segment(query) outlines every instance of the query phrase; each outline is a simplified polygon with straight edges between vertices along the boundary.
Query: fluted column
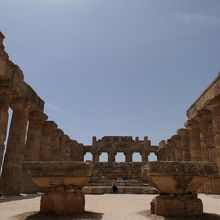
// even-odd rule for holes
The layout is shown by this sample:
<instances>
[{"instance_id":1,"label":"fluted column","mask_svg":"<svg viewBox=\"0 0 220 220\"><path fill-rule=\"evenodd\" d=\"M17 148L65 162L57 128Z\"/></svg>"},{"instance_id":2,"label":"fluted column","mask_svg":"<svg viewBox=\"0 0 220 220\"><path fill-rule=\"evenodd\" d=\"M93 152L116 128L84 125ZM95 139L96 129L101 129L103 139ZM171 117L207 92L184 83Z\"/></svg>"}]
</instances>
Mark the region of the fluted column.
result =
<instances>
[{"instance_id":1,"label":"fluted column","mask_svg":"<svg viewBox=\"0 0 220 220\"><path fill-rule=\"evenodd\" d=\"M220 103L216 103L218 104L212 105L211 109L212 113L213 132L214 134L214 141L216 149L216 162L219 169L219 175L220 173ZM220 186L219 187L220 189Z\"/></svg>"},{"instance_id":2,"label":"fluted column","mask_svg":"<svg viewBox=\"0 0 220 220\"><path fill-rule=\"evenodd\" d=\"M125 156L125 161L128 162L132 162L132 158L133 152L131 151L126 151L124 152Z\"/></svg>"},{"instance_id":3,"label":"fluted column","mask_svg":"<svg viewBox=\"0 0 220 220\"><path fill-rule=\"evenodd\" d=\"M175 154L175 160L178 161L182 161L182 157L181 144L181 139L179 135L174 135L173 137L172 135L173 144L174 142Z\"/></svg>"},{"instance_id":4,"label":"fluted column","mask_svg":"<svg viewBox=\"0 0 220 220\"><path fill-rule=\"evenodd\" d=\"M21 182L23 170L23 164L25 145L25 141L26 133L28 118L30 107L24 100L14 100L11 105L13 112L7 145L7 149L3 166L2 179L2 184L1 188L3 193L9 195L19 195L21 187Z\"/></svg>"},{"instance_id":5,"label":"fluted column","mask_svg":"<svg viewBox=\"0 0 220 220\"><path fill-rule=\"evenodd\" d=\"M208 111L204 111L195 119L198 121L200 130L200 139L201 145L202 157L202 161L205 162L211 161L209 155L210 145L209 128L209 124L212 123L211 118L211 113Z\"/></svg>"},{"instance_id":6,"label":"fluted column","mask_svg":"<svg viewBox=\"0 0 220 220\"><path fill-rule=\"evenodd\" d=\"M175 149L174 144L172 139L173 138L167 140L167 147L169 148L168 153L169 161L175 161Z\"/></svg>"},{"instance_id":7,"label":"fluted column","mask_svg":"<svg viewBox=\"0 0 220 220\"><path fill-rule=\"evenodd\" d=\"M60 136L63 135L63 131L60 129L55 129L55 131L54 129L52 133L51 148L51 159L54 161L58 161L61 159L59 158L60 154L59 156L60 150Z\"/></svg>"},{"instance_id":8,"label":"fluted column","mask_svg":"<svg viewBox=\"0 0 220 220\"><path fill-rule=\"evenodd\" d=\"M71 140L69 136L67 134L65 139L66 141L65 156L65 160L69 161L70 160L71 152Z\"/></svg>"},{"instance_id":9,"label":"fluted column","mask_svg":"<svg viewBox=\"0 0 220 220\"><path fill-rule=\"evenodd\" d=\"M201 148L200 135L200 131L198 122L195 120L188 120L185 124L189 132L190 144L190 149L191 161L202 161L202 153Z\"/></svg>"},{"instance_id":10,"label":"fluted column","mask_svg":"<svg viewBox=\"0 0 220 220\"><path fill-rule=\"evenodd\" d=\"M177 132L180 137L181 143L182 159L184 161L190 161L190 146L189 137L189 133L187 129L179 129Z\"/></svg>"},{"instance_id":11,"label":"fluted column","mask_svg":"<svg viewBox=\"0 0 220 220\"><path fill-rule=\"evenodd\" d=\"M3 157L5 149L5 144L7 132L8 124L8 119L9 101L9 96L7 92L3 90L0 90L0 168L1 168Z\"/></svg>"},{"instance_id":12,"label":"fluted column","mask_svg":"<svg viewBox=\"0 0 220 220\"><path fill-rule=\"evenodd\" d=\"M42 127L43 123L47 120L48 116L43 113L35 111L36 112L31 112L29 115L29 123L27 135L27 140L26 142L24 159L26 161L39 161L40 159L40 151L41 143L42 131Z\"/></svg>"},{"instance_id":13,"label":"fluted column","mask_svg":"<svg viewBox=\"0 0 220 220\"><path fill-rule=\"evenodd\" d=\"M62 131L60 136L59 139L59 154L58 158L59 156L58 160L60 161L64 161L65 159L65 148L66 142L64 132Z\"/></svg>"},{"instance_id":14,"label":"fluted column","mask_svg":"<svg viewBox=\"0 0 220 220\"><path fill-rule=\"evenodd\" d=\"M47 120L47 115L46 115L41 112L34 111L29 114L29 123L27 135L27 139L25 148L24 161L39 161L40 159L40 148L42 132L42 127L43 123ZM21 192L24 193L35 193L39 190L35 183L32 181L30 176L25 172L23 172L22 182L21 187Z\"/></svg>"},{"instance_id":15,"label":"fluted column","mask_svg":"<svg viewBox=\"0 0 220 220\"><path fill-rule=\"evenodd\" d=\"M57 126L55 122L51 121L47 121L43 124L42 131L41 145L40 156L40 160L43 161L51 161L52 159L51 142L52 144L52 134L53 130L57 128Z\"/></svg>"},{"instance_id":16,"label":"fluted column","mask_svg":"<svg viewBox=\"0 0 220 220\"><path fill-rule=\"evenodd\" d=\"M84 158L84 154L83 145L78 143L77 141L73 140L71 140L71 149L70 160L73 161L79 161L83 162Z\"/></svg>"}]
</instances>

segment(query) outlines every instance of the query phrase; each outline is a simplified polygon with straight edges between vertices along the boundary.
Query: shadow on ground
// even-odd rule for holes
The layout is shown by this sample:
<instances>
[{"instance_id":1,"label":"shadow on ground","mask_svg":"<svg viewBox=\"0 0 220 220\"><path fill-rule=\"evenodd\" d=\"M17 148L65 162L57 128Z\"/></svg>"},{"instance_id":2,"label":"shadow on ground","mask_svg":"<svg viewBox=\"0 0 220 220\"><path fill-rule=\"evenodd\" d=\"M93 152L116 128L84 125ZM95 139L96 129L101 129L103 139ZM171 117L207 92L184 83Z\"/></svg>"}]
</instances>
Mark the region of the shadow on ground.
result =
<instances>
[{"instance_id":1,"label":"shadow on ground","mask_svg":"<svg viewBox=\"0 0 220 220\"><path fill-rule=\"evenodd\" d=\"M40 194L30 194L26 195L14 196L0 197L0 203L4 203L14 201L20 200L31 199L35 198L40 196Z\"/></svg>"},{"instance_id":2,"label":"shadow on ground","mask_svg":"<svg viewBox=\"0 0 220 220\"><path fill-rule=\"evenodd\" d=\"M89 219L96 220L101 220L103 215L103 213L88 212L84 212L84 213L70 215L60 216L49 214L45 214L37 212L29 212L27 213L20 214L18 215L13 217L14 220L91 220Z\"/></svg>"},{"instance_id":3,"label":"shadow on ground","mask_svg":"<svg viewBox=\"0 0 220 220\"><path fill-rule=\"evenodd\" d=\"M152 215L150 214L150 210L147 211L143 211L138 214L144 215L144 216L148 218L146 219L157 220L220 220L220 215L209 213L205 213L201 216L189 217L167 217Z\"/></svg>"}]
</instances>

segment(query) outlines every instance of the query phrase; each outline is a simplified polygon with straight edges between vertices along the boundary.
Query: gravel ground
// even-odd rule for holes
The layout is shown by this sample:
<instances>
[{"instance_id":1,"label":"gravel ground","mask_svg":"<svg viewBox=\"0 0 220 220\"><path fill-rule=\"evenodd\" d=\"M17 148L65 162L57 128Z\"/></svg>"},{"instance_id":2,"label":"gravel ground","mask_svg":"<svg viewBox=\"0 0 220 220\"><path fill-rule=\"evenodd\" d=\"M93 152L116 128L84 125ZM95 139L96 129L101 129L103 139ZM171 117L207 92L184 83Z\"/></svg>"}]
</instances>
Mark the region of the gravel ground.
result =
<instances>
[{"instance_id":1,"label":"gravel ground","mask_svg":"<svg viewBox=\"0 0 220 220\"><path fill-rule=\"evenodd\" d=\"M151 216L149 212L150 206L150 202L155 195L150 195L120 194L106 194L104 195L86 195L86 212L82 214L78 215L74 215L62 217L58 216L47 215L43 215L38 213L40 201L40 196L34 195L16 197L12 197L5 199L0 199L0 220L6 220L10 219L15 220L72 220L77 219L86 220L90 219L97 220L144 220L148 219L161 220L180 220L185 218L166 218L154 216ZM214 195L208 195L200 194L199 196L202 200L204 205L204 209L205 215L198 218L186 218L189 219L220 220L220 196Z\"/></svg>"}]
</instances>

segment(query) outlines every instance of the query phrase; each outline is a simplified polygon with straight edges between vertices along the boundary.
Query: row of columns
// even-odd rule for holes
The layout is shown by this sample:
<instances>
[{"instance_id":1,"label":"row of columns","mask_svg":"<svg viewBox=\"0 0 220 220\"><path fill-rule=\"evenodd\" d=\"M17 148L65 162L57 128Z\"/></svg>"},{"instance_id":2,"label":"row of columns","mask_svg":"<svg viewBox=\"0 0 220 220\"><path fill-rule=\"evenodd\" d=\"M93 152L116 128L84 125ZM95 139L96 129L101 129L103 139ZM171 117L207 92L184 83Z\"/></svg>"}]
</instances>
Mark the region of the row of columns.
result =
<instances>
[{"instance_id":1,"label":"row of columns","mask_svg":"<svg viewBox=\"0 0 220 220\"><path fill-rule=\"evenodd\" d=\"M112 151L110 151L105 153L109 154L108 155L108 162L110 163L115 162L115 159L118 152ZM92 151L91 153L93 157L93 162L95 163L99 163L99 159L102 152L96 151ZM124 153L125 157L125 162L132 162L132 157L134 152L130 151L126 151L121 153ZM142 162L144 163L148 162L148 157L150 153L151 152L147 152L143 151L144 152L140 152L140 154L142 158Z\"/></svg>"},{"instance_id":2,"label":"row of columns","mask_svg":"<svg viewBox=\"0 0 220 220\"><path fill-rule=\"evenodd\" d=\"M58 129L56 123L52 121L47 121L47 116L43 112L33 111L32 107L28 101L23 99L10 100L7 93L1 93L0 100L0 121L1 119L0 128L0 163L2 164L4 152L5 152L4 161L2 168L2 172L0 186L1 193L16 195L22 192L29 192L33 189L33 185L27 175L23 174L23 161L83 161L83 148L77 142L70 139L62 130ZM9 132L6 151L5 151L5 144L8 125L8 120L9 102L13 112Z\"/></svg>"},{"instance_id":3,"label":"row of columns","mask_svg":"<svg viewBox=\"0 0 220 220\"><path fill-rule=\"evenodd\" d=\"M158 160L179 161L183 161L206 162L213 162L217 163L218 170L220 175L220 101L216 101L208 105L205 110L198 111L196 117L195 117L187 121L185 124L186 129L182 129L178 130L176 135L172 136L167 142L161 141L158 153ZM201 190L202 192L211 193L220 193L220 181L219 177L212 179L204 185L204 186Z\"/></svg>"},{"instance_id":4,"label":"row of columns","mask_svg":"<svg viewBox=\"0 0 220 220\"><path fill-rule=\"evenodd\" d=\"M177 134L172 136L171 138L166 141L168 142L162 141L160 142L159 147L160 145L158 152L158 160L169 161L190 161L191 158L189 146L189 133L187 129L179 129L177 132Z\"/></svg>"}]
</instances>

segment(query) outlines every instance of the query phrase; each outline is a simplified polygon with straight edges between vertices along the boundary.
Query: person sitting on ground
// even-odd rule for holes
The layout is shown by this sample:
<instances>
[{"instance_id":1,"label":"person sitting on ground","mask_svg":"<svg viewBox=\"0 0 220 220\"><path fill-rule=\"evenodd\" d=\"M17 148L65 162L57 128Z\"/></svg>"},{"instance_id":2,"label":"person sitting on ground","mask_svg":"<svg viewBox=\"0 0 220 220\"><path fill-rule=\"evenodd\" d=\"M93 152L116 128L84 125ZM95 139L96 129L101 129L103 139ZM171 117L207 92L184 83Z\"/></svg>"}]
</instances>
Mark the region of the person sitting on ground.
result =
<instances>
[{"instance_id":1,"label":"person sitting on ground","mask_svg":"<svg viewBox=\"0 0 220 220\"><path fill-rule=\"evenodd\" d=\"M116 180L113 180L112 183L112 193L117 193L118 191Z\"/></svg>"}]
</instances>

